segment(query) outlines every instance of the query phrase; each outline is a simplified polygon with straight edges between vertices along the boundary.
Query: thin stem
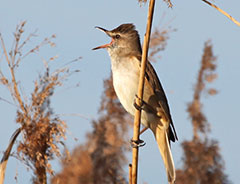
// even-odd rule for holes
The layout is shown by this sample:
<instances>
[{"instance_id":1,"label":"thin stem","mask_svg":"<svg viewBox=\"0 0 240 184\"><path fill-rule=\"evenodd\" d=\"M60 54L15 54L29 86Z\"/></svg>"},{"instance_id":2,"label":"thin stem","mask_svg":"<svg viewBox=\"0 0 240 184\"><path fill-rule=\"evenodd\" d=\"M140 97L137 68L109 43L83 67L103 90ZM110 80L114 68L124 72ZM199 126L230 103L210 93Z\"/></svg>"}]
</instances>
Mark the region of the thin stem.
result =
<instances>
[{"instance_id":1,"label":"thin stem","mask_svg":"<svg viewBox=\"0 0 240 184\"><path fill-rule=\"evenodd\" d=\"M145 72L147 60L148 51L150 39L151 30L152 24L153 14L154 10L155 0L150 0L149 6L148 17L146 32L145 37L144 35L143 51L142 55L141 68L139 81L138 92L138 97L140 97L136 99L136 104L140 106L141 106L141 99L143 99L144 83L145 76ZM138 158L138 147L134 147L132 151L132 184L137 184L137 178ZM141 114L141 110L137 110L136 108L134 122L134 127L133 140L139 140L140 126Z\"/></svg>"},{"instance_id":2,"label":"thin stem","mask_svg":"<svg viewBox=\"0 0 240 184\"><path fill-rule=\"evenodd\" d=\"M19 92L16 79L15 77L14 64L15 63L11 64L11 63L10 59L9 59L7 51L5 46L4 41L0 33L0 38L2 47L4 52L5 57L8 64L9 69L10 69L12 80L13 89L11 89L11 93L13 91L14 93L12 94L18 102L22 111L23 111L26 117L27 117L27 111L23 102L21 98L20 92ZM20 40L16 40L17 42Z\"/></svg>"},{"instance_id":3,"label":"thin stem","mask_svg":"<svg viewBox=\"0 0 240 184\"><path fill-rule=\"evenodd\" d=\"M220 8L215 5L211 3L206 0L201 0L211 6L217 10L221 13L226 16L237 25L240 26L240 22L239 22L226 12Z\"/></svg>"},{"instance_id":4,"label":"thin stem","mask_svg":"<svg viewBox=\"0 0 240 184\"><path fill-rule=\"evenodd\" d=\"M129 184L132 184L132 164L129 164Z\"/></svg>"}]
</instances>

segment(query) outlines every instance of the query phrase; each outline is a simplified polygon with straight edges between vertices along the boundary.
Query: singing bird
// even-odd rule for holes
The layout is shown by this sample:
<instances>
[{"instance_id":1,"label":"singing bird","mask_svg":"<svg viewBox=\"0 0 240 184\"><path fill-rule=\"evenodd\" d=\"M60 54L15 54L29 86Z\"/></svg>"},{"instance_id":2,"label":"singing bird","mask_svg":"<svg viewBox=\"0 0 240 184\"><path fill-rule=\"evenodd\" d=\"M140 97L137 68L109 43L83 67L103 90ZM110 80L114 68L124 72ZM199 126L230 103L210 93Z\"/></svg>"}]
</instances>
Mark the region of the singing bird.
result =
<instances>
[{"instance_id":1,"label":"singing bird","mask_svg":"<svg viewBox=\"0 0 240 184\"><path fill-rule=\"evenodd\" d=\"M111 39L111 43L94 48L93 50L104 48L106 48L111 59L111 64L113 80L113 85L116 93L121 103L127 112L134 116L136 108L134 104L138 89L141 61L142 52L139 35L133 24L123 24L118 27L110 31L100 27L95 27L106 33ZM166 170L169 183L174 183L175 179L175 169L171 151L170 148L170 141L174 142L178 139L176 133L171 116L166 96L158 77L152 65L147 61L145 76L145 82L142 107L141 123L147 128L151 129L154 135L158 145Z\"/></svg>"}]
</instances>

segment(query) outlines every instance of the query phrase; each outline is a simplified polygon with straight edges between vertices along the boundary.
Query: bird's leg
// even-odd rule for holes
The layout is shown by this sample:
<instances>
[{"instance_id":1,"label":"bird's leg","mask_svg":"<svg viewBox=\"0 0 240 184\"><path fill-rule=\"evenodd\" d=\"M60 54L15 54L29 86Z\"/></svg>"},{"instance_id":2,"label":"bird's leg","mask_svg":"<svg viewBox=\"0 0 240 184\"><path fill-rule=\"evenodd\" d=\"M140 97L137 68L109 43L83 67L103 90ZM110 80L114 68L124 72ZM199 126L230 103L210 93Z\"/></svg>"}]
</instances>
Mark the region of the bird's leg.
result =
<instances>
[{"instance_id":1,"label":"bird's leg","mask_svg":"<svg viewBox=\"0 0 240 184\"><path fill-rule=\"evenodd\" d=\"M136 102L136 98L134 101L134 104L133 104L136 109L140 110L144 110L149 111L149 108L151 112L152 111L154 110L155 113L155 110L149 105L144 101L141 99L136 95L134 96L140 100L140 105L141 103L140 107ZM143 140L139 139L140 140L135 140L131 139L130 144L131 142L131 145L133 148L140 147L144 146L146 144ZM148 129L148 127L146 127L142 129L139 134L140 135ZM143 106L144 104L144 108Z\"/></svg>"},{"instance_id":2,"label":"bird's leg","mask_svg":"<svg viewBox=\"0 0 240 184\"><path fill-rule=\"evenodd\" d=\"M140 135L145 132L148 128L149 127L145 127L140 131L139 135Z\"/></svg>"}]
</instances>

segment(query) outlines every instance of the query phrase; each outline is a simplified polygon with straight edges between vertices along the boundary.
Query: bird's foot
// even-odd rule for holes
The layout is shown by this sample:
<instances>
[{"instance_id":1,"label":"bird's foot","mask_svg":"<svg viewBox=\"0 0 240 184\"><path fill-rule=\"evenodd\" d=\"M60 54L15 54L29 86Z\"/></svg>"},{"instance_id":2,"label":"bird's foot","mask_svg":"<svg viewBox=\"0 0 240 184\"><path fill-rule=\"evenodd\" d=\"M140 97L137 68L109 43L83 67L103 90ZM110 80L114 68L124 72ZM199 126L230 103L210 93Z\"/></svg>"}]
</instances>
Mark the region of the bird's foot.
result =
<instances>
[{"instance_id":1,"label":"bird's foot","mask_svg":"<svg viewBox=\"0 0 240 184\"><path fill-rule=\"evenodd\" d=\"M142 147L146 144L143 140L139 139L140 140L135 140L131 139L130 143L132 148L135 148Z\"/></svg>"},{"instance_id":2,"label":"bird's foot","mask_svg":"<svg viewBox=\"0 0 240 184\"><path fill-rule=\"evenodd\" d=\"M141 99L136 95L135 94L135 98L136 98L140 101L140 105L139 105L136 103L136 99L134 100L134 104L133 104L136 109L140 111L141 110L143 110L142 105L143 107L143 100Z\"/></svg>"}]
</instances>

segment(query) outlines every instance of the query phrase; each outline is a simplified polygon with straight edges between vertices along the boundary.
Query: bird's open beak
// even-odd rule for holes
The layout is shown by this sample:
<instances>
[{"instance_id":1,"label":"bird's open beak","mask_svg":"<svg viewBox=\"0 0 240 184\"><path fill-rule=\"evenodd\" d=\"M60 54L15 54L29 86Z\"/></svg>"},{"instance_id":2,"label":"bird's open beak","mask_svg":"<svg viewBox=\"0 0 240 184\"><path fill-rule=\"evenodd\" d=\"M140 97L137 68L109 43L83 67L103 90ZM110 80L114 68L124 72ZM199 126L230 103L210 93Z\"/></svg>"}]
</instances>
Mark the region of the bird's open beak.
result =
<instances>
[{"instance_id":1,"label":"bird's open beak","mask_svg":"<svg viewBox=\"0 0 240 184\"><path fill-rule=\"evenodd\" d=\"M95 50L103 48L107 48L109 46L113 43L113 38L110 43L103 45L97 47L92 49L93 50ZM97 26L94 28L96 28L102 31L107 34L107 35L111 37L109 33L111 33L109 31L103 28Z\"/></svg>"}]
</instances>

